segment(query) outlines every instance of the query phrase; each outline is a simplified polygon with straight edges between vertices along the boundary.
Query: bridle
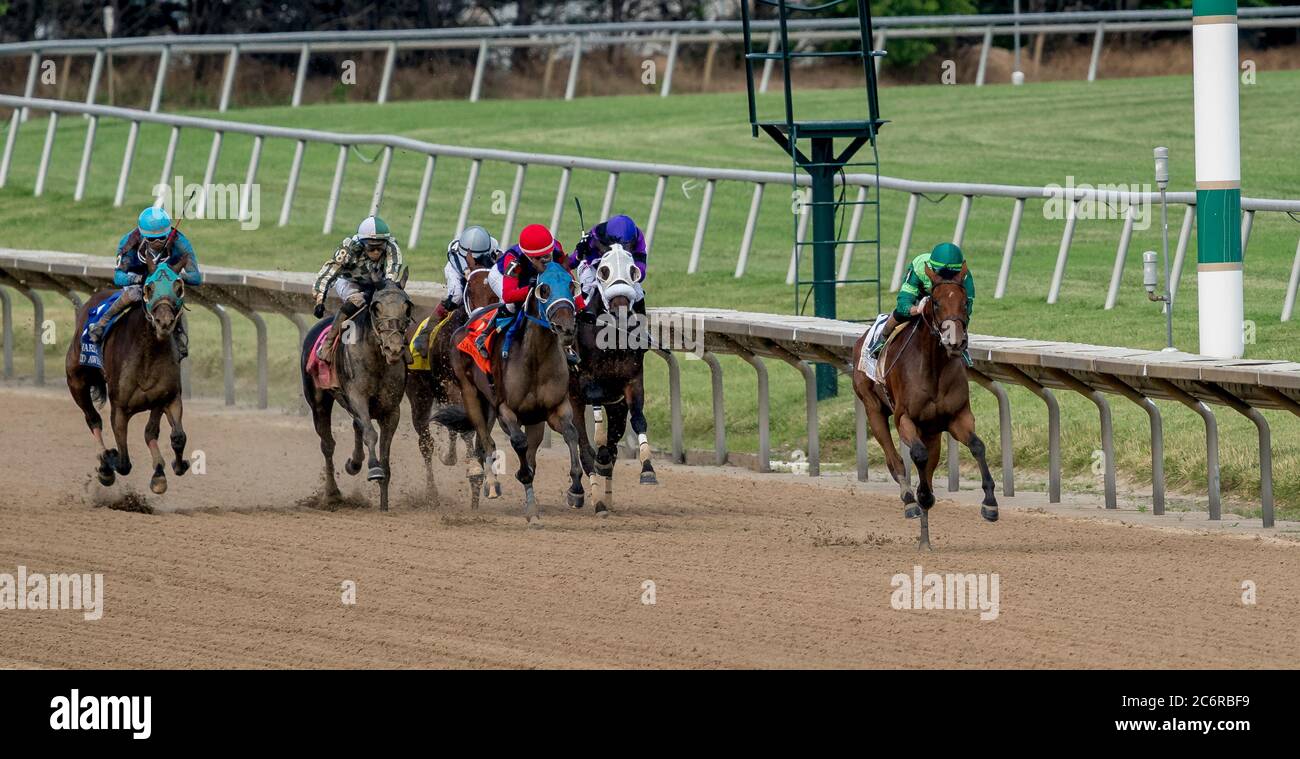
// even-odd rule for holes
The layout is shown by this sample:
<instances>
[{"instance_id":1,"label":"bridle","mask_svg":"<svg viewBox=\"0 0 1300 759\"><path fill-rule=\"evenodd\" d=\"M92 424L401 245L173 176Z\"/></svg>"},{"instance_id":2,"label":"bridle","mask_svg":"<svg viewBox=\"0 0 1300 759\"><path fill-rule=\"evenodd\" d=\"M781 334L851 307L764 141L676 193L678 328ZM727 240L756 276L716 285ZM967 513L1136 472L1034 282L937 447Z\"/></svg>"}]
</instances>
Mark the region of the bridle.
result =
<instances>
[{"instance_id":1,"label":"bridle","mask_svg":"<svg viewBox=\"0 0 1300 759\"><path fill-rule=\"evenodd\" d=\"M920 314L927 327L935 337L941 337L942 333L936 315L931 315L936 307L936 295L941 287L953 287L962 288L964 294L964 286L960 283L953 281L941 281L933 285L926 304ZM966 316L960 319L964 331L968 328L969 320Z\"/></svg>"},{"instance_id":2,"label":"bridle","mask_svg":"<svg viewBox=\"0 0 1300 759\"><path fill-rule=\"evenodd\" d=\"M372 296L369 309L369 321L373 332L378 342L383 346L383 338L387 335L395 334L404 335L412 320L410 316L411 306L409 298L406 303L406 315L402 317L379 317L374 310L374 296ZM384 324L391 325L385 328Z\"/></svg>"}]
</instances>

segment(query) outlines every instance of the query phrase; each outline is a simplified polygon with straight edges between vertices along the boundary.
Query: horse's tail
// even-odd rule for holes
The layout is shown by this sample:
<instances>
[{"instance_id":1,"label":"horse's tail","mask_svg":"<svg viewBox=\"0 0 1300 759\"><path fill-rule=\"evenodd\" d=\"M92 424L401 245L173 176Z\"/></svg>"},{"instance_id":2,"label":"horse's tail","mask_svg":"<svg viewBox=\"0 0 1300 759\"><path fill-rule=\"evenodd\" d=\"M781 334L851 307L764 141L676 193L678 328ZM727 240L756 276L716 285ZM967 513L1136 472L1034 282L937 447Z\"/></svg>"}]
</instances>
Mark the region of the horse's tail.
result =
<instances>
[{"instance_id":1,"label":"horse's tail","mask_svg":"<svg viewBox=\"0 0 1300 759\"><path fill-rule=\"evenodd\" d=\"M464 433L474 430L474 425L466 409L461 406L447 406L440 409L432 415L432 421L457 433Z\"/></svg>"}]
</instances>

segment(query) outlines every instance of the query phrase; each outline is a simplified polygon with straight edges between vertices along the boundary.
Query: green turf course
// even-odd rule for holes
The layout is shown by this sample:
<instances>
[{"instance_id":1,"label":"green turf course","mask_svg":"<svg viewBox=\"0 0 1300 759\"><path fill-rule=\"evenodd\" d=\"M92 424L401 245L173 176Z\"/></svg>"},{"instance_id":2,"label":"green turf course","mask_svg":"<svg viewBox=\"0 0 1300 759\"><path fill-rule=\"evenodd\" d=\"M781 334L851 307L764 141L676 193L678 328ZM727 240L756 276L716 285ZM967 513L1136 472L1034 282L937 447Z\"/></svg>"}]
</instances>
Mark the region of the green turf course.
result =
<instances>
[{"instance_id":1,"label":"green turf course","mask_svg":"<svg viewBox=\"0 0 1300 759\"><path fill-rule=\"evenodd\" d=\"M1017 184L1150 182L1154 145L1169 146L1174 190L1191 189L1193 178L1191 79L1171 77L984 87L895 87L883 91L882 173L904 178ZM768 139L750 139L743 94L555 100L326 105L233 111L226 118L340 131L397 133L432 142L622 159L789 171L789 161ZM1012 202L975 200L964 244L979 286L973 332L1155 348L1163 345L1163 321L1140 287L1140 251L1159 248L1158 222L1134 233L1119 306L1102 310L1121 223L1114 220L1080 220L1058 305L1044 303L1064 222L1043 219L1041 202L1027 204L1006 299L992 298ZM0 245L109 254L158 180L168 129L144 126L125 208L111 207L127 125L101 123L86 200L71 202L85 131L83 119L61 119L44 198L31 197L46 121L37 117L21 127L10 183L0 194ZM699 274L685 275L703 187L670 185L653 248L648 286L652 305L716 306L790 314L794 295L784 282L793 230L788 186L768 187L746 278L732 278L750 195L749 185L718 184ZM366 211L379 165L350 157L335 231L323 236L321 226L337 151L327 146L309 147L290 225L275 226L294 145L276 140L266 143L258 176L261 192L261 228L245 232L233 221L184 221L203 263L262 269L315 270ZM1243 191L1247 196L1296 197L1290 117L1300 97L1300 72L1267 72L1242 90ZM1257 325L1247 356L1297 358L1295 326L1278 322L1299 226L1282 214L1259 214L1247 253L1246 317ZM462 197L468 161L439 160L419 246L404 250L416 279L438 279ZM1179 405L1165 404L1167 482L1203 500L1205 456L1200 418ZM1251 499L1259 491L1254 427L1228 409L1219 409L1224 496ZM1080 487L1100 487L1100 475L1092 473L1099 425L1091 402L1062 394L1064 466ZM729 447L752 451L756 444L754 372L738 360L724 359ZM1282 514L1300 514L1300 428L1290 415L1268 414L1274 432L1275 486ZM792 369L771 361L774 443L785 453L804 446L801 380ZM1138 484L1150 476L1146 414L1114 398L1117 466ZM424 158L399 152L394 159L382 213L406 243ZM1041 401L1014 390L1015 456L1019 471L1045 467L1046 425ZM709 449L712 436L707 366L693 361L683 365L688 446ZM513 166L484 164L470 219L499 233L514 174ZM273 400L291 406L295 395L294 331L285 320L271 320ZM821 405L822 454L847 463L852 455L853 409L849 396ZM198 310L192 315L198 391L220 393L216 319ZM914 254L951 236L960 197L922 199L911 249ZM530 167L516 225L549 221L559 169ZM1174 334L1179 347L1196 350L1194 254L1181 282ZM666 371L651 357L648 379L652 441L668 443ZM884 275L892 272L907 196L886 192L882 206ZM653 193L654 178L624 175L620 178L615 208L643 221ZM212 137L184 131L174 173L201 182ZM235 316L240 402L252 402L254 374L252 328ZM252 139L231 135L222 150L217 181L242 182ZM853 114L843 91L808 91L801 98L801 113L829 117ZM581 196L591 224L599 210L607 175L575 171L569 193ZM860 319L875 311L875 295L859 286L840 290L840 315ZM973 389L980 428L997 462L996 408L990 395ZM61 324L60 341L47 355L47 374L60 373L70 308L47 297L47 309ZM19 371L30 373L30 330L15 343ZM563 219L565 245L574 243L579 225L570 203ZM852 276L874 274L875 262L858 251ZM14 310L21 326L32 314L20 297ZM1175 239L1183 210L1175 208L1169 221Z\"/></svg>"}]
</instances>

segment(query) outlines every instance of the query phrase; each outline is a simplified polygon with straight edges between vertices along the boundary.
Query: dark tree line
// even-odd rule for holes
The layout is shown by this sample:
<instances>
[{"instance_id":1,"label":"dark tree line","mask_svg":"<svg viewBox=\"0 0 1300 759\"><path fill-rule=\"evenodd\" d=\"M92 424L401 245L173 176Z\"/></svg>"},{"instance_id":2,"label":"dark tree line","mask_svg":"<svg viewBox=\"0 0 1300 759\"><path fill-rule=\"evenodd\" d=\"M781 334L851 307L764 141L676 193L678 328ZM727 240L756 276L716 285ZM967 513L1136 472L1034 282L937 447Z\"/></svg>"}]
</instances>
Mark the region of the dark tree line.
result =
<instances>
[{"instance_id":1,"label":"dark tree line","mask_svg":"<svg viewBox=\"0 0 1300 759\"><path fill-rule=\"evenodd\" d=\"M427 28L480 25L694 19L738 17L738 0L399 0L30 0L0 0L0 40L19 40L103 37L103 6L114 6L116 18L115 36L142 36L158 34L202 34L326 30ZM872 11L877 15L913 15L1010 12L1013 0L875 0ZM1191 0L1023 0L1023 11L1106 10L1152 7L1190 7ZM1291 5L1300 1L1240 0L1242 5Z\"/></svg>"}]
</instances>

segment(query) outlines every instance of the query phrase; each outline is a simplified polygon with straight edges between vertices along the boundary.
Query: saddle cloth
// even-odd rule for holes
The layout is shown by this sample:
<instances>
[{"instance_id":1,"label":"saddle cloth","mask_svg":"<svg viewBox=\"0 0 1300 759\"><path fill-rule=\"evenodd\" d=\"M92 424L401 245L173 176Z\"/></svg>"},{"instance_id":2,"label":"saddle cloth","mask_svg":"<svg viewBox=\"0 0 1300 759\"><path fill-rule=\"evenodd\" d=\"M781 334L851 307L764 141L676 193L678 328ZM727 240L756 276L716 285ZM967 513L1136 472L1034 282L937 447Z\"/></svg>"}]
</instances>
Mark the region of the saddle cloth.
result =
<instances>
[{"instance_id":1,"label":"saddle cloth","mask_svg":"<svg viewBox=\"0 0 1300 759\"><path fill-rule=\"evenodd\" d=\"M476 344L479 335L491 327L497 314L498 309L492 309L479 317L468 325L465 336L456 347L473 359L476 364L486 375L491 376L491 363L481 355ZM490 356L492 343L495 338L495 331L488 336L484 344Z\"/></svg>"},{"instance_id":2,"label":"saddle cloth","mask_svg":"<svg viewBox=\"0 0 1300 759\"><path fill-rule=\"evenodd\" d=\"M319 358L320 350L327 340L332 339L334 330L330 327L325 329L318 335L309 352L306 365L306 372L312 379L318 389L338 389L337 377L330 364Z\"/></svg>"},{"instance_id":3,"label":"saddle cloth","mask_svg":"<svg viewBox=\"0 0 1300 759\"><path fill-rule=\"evenodd\" d=\"M430 368L430 362L428 356L417 349L417 342L422 335L429 329L430 322L433 318L432 315L421 321L412 337L409 348L412 360L408 365L408 369L414 371L428 371ZM425 344L431 344L431 339Z\"/></svg>"},{"instance_id":4,"label":"saddle cloth","mask_svg":"<svg viewBox=\"0 0 1300 759\"><path fill-rule=\"evenodd\" d=\"M100 350L112 327L122 315L117 315L105 327L101 339L98 343L91 341L88 334L90 325L96 323L100 318L121 296L121 292L115 292L88 312L86 323L80 336L79 364L83 366L91 366L103 370L103 365Z\"/></svg>"},{"instance_id":5,"label":"saddle cloth","mask_svg":"<svg viewBox=\"0 0 1300 759\"><path fill-rule=\"evenodd\" d=\"M869 327L863 350L859 358L858 370L864 373L869 379L878 384L882 384L882 379L879 375L879 362L876 357L873 357L867 349L877 338L889 317L889 313L879 314L873 324Z\"/></svg>"}]
</instances>

